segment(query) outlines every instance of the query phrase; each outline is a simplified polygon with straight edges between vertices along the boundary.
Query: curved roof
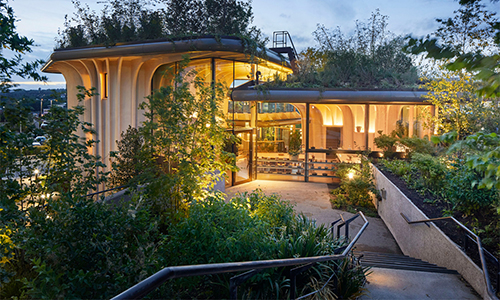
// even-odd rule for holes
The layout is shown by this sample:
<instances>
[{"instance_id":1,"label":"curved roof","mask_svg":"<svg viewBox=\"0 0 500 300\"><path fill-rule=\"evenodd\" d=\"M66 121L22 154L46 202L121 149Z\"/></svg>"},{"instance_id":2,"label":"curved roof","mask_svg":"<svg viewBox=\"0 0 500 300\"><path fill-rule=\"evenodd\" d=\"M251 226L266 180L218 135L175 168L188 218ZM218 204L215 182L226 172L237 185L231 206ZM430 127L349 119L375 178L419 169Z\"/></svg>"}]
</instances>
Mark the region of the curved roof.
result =
<instances>
[{"instance_id":1,"label":"curved roof","mask_svg":"<svg viewBox=\"0 0 500 300\"><path fill-rule=\"evenodd\" d=\"M238 59L248 60L248 54L245 54L246 50L242 39L235 37L226 37L216 38L212 36L208 36L190 39L145 41L136 43L124 43L113 46L91 46L78 48L62 49L55 50L50 59L41 70L45 72L50 72L49 68L54 62L61 61L122 56L133 56L180 53L198 52L202 52L206 51L222 53L239 53ZM260 57L268 61L279 64L284 64L290 68L290 64L284 57L269 49L265 49L267 57Z\"/></svg>"},{"instance_id":2,"label":"curved roof","mask_svg":"<svg viewBox=\"0 0 500 300\"><path fill-rule=\"evenodd\" d=\"M328 90L324 91L314 90L299 90L295 89L265 90L261 91L253 89L243 90L234 89L231 94L232 101L260 101L273 102L296 103L336 104L417 104L422 104L429 105L422 96L426 95L428 91L350 91Z\"/></svg>"}]
</instances>

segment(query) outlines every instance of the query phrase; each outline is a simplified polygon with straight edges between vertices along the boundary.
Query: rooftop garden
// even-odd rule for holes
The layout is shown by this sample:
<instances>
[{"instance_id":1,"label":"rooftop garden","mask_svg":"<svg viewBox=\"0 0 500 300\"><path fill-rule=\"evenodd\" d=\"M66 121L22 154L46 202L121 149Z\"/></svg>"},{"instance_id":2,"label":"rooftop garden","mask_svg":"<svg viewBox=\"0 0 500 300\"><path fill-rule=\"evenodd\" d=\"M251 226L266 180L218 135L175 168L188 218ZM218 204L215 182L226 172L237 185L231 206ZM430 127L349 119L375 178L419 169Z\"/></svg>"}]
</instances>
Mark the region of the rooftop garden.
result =
<instances>
[{"instance_id":1,"label":"rooftop garden","mask_svg":"<svg viewBox=\"0 0 500 300\"><path fill-rule=\"evenodd\" d=\"M402 50L406 40L402 36L397 36L387 31L387 22L388 16L381 15L378 10L365 22L356 22L355 32L350 35L343 33L340 28L329 29L322 25L318 25L317 29L313 34L317 43L317 47L310 47L300 53L298 59L298 71L284 80L277 79L267 84L269 87L300 88L368 89L397 89L415 89L420 86L419 71L411 56Z\"/></svg>"},{"instance_id":2,"label":"rooftop garden","mask_svg":"<svg viewBox=\"0 0 500 300\"><path fill-rule=\"evenodd\" d=\"M63 49L90 46L105 46L110 47L117 44L161 40L172 40L187 39L208 36L219 38L223 36L232 36L241 39L249 55L265 55L264 49L268 40L257 27L252 26L253 14L250 2L242 0L152 0L130 0L124 1L114 0L104 1L105 5L101 12L94 11L87 5L78 0L73 1L76 11L72 16L66 15L66 20L63 29L59 31L56 49Z\"/></svg>"}]
</instances>

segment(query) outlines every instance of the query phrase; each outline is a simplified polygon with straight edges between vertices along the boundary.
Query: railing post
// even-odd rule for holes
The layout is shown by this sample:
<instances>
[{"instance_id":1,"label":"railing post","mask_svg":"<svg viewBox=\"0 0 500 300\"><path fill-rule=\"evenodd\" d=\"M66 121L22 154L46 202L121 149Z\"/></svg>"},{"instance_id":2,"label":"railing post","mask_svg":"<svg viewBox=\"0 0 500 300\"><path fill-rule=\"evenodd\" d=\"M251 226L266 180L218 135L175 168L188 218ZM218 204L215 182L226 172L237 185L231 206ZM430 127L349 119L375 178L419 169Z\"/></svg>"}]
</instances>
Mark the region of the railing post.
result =
<instances>
[{"instance_id":1,"label":"railing post","mask_svg":"<svg viewBox=\"0 0 500 300\"><path fill-rule=\"evenodd\" d=\"M254 269L244 273L234 276L230 278L230 284L229 289L230 295L230 299L237 299L237 290L238 286L250 278L262 271L262 269Z\"/></svg>"},{"instance_id":2,"label":"railing post","mask_svg":"<svg viewBox=\"0 0 500 300\"><path fill-rule=\"evenodd\" d=\"M333 281L334 293L337 294L338 292L338 275L337 277L338 268L337 261L335 261L333 265L334 265L333 268L334 278L332 279Z\"/></svg>"},{"instance_id":3,"label":"railing post","mask_svg":"<svg viewBox=\"0 0 500 300\"><path fill-rule=\"evenodd\" d=\"M497 260L497 266L496 283L496 293L499 294L500 292L500 261Z\"/></svg>"},{"instance_id":4,"label":"railing post","mask_svg":"<svg viewBox=\"0 0 500 300\"><path fill-rule=\"evenodd\" d=\"M296 298L296 276L301 273L307 270L315 265L315 263L310 263L290 270L290 300L295 300Z\"/></svg>"},{"instance_id":5,"label":"railing post","mask_svg":"<svg viewBox=\"0 0 500 300\"><path fill-rule=\"evenodd\" d=\"M467 232L464 231L464 252L467 252L468 244L468 240L469 238Z\"/></svg>"},{"instance_id":6,"label":"railing post","mask_svg":"<svg viewBox=\"0 0 500 300\"><path fill-rule=\"evenodd\" d=\"M295 300L296 298L296 274L292 274L292 272L290 272L290 300Z\"/></svg>"},{"instance_id":7,"label":"railing post","mask_svg":"<svg viewBox=\"0 0 500 300\"><path fill-rule=\"evenodd\" d=\"M348 241L349 237L349 228L350 222L348 222L347 224L346 222L345 229L345 237Z\"/></svg>"}]
</instances>

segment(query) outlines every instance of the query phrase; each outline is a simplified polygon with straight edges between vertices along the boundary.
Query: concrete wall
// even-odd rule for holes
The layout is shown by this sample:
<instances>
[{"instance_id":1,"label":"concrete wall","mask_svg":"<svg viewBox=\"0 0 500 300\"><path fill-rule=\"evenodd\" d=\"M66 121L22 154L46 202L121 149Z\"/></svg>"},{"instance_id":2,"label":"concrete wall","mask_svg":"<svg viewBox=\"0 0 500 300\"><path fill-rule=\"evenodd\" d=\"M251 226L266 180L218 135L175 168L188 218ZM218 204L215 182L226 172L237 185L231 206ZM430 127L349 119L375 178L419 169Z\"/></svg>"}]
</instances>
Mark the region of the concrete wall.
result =
<instances>
[{"instance_id":1,"label":"concrete wall","mask_svg":"<svg viewBox=\"0 0 500 300\"><path fill-rule=\"evenodd\" d=\"M424 260L449 269L457 270L478 293L485 299L490 299L486 291L486 287L482 270L466 255L460 250L456 244L452 241L433 223L410 224L405 221L401 215L402 212L410 221L428 219L428 217L419 209L389 180L373 165L373 171L378 191L379 190L385 189L385 197L376 204L380 216L387 226L396 240L403 253L409 256Z\"/></svg>"}]
</instances>

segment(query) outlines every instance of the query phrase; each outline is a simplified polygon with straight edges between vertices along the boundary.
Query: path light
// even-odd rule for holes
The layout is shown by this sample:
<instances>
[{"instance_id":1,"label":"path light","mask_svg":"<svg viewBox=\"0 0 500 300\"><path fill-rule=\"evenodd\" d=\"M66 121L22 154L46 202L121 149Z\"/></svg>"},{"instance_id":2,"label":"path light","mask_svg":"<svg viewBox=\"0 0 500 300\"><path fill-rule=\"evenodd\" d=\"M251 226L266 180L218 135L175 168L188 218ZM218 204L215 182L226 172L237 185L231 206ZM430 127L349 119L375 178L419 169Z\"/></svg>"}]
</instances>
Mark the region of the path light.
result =
<instances>
[{"instance_id":1,"label":"path light","mask_svg":"<svg viewBox=\"0 0 500 300\"><path fill-rule=\"evenodd\" d=\"M353 170L351 170L348 174L348 178L351 179L353 179L355 174Z\"/></svg>"},{"instance_id":2,"label":"path light","mask_svg":"<svg viewBox=\"0 0 500 300\"><path fill-rule=\"evenodd\" d=\"M34 170L35 175L38 175L39 174L39 170L37 169Z\"/></svg>"}]
</instances>

